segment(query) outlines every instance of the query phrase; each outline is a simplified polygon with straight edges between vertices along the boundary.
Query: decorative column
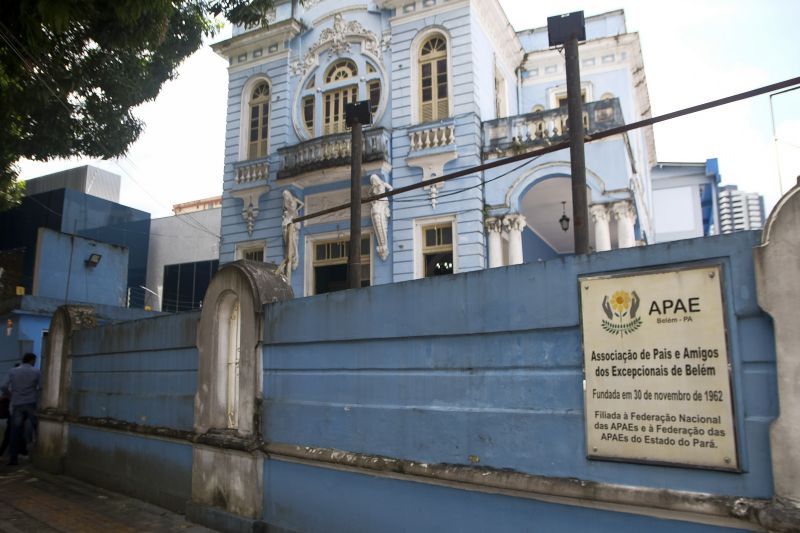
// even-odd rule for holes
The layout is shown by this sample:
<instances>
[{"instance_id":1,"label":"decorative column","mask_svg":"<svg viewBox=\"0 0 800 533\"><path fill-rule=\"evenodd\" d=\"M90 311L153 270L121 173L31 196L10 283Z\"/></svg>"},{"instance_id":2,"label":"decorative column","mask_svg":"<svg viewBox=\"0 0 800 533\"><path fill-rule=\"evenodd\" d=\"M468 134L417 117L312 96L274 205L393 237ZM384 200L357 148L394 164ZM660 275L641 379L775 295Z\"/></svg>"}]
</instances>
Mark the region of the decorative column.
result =
<instances>
[{"instance_id":1,"label":"decorative column","mask_svg":"<svg viewBox=\"0 0 800 533\"><path fill-rule=\"evenodd\" d=\"M611 249L610 232L609 224L610 216L609 212L605 204L595 204L590 207L590 213L594 222L595 240L595 252L607 251Z\"/></svg>"},{"instance_id":2,"label":"decorative column","mask_svg":"<svg viewBox=\"0 0 800 533\"><path fill-rule=\"evenodd\" d=\"M523 264L522 231L525 227L526 221L525 216L518 214L514 214L503 217L503 229L508 232L509 252L508 265Z\"/></svg>"},{"instance_id":3,"label":"decorative column","mask_svg":"<svg viewBox=\"0 0 800 533\"><path fill-rule=\"evenodd\" d=\"M502 224L500 219L492 217L485 220L485 225L488 237L489 261L489 268L499 267L503 265L501 232L502 230Z\"/></svg>"},{"instance_id":4,"label":"decorative column","mask_svg":"<svg viewBox=\"0 0 800 533\"><path fill-rule=\"evenodd\" d=\"M615 202L612 207L617 224L618 248L627 248L636 246L635 238L634 225L636 217L635 211L630 201Z\"/></svg>"}]
</instances>

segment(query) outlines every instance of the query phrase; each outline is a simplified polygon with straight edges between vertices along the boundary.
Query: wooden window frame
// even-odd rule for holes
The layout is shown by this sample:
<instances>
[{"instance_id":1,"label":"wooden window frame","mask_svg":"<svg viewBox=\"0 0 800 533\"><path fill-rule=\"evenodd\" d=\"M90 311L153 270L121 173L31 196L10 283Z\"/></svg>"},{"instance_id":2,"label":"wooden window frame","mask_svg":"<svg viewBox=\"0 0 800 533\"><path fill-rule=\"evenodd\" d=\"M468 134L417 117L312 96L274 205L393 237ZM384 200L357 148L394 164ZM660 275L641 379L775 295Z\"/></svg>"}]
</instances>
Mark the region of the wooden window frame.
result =
<instances>
[{"instance_id":1,"label":"wooden window frame","mask_svg":"<svg viewBox=\"0 0 800 533\"><path fill-rule=\"evenodd\" d=\"M346 132L347 128L345 120L345 104L358 101L358 85L348 85L346 86L326 91L322 95L323 114L322 121L322 134L327 135Z\"/></svg>"},{"instance_id":2,"label":"wooden window frame","mask_svg":"<svg viewBox=\"0 0 800 533\"><path fill-rule=\"evenodd\" d=\"M271 91L271 86L268 80L259 79L249 90L246 119L247 123L246 128L247 143L246 160L260 159L266 157L269 152ZM256 94L262 87L266 87L266 91L258 95Z\"/></svg>"},{"instance_id":3,"label":"wooden window frame","mask_svg":"<svg viewBox=\"0 0 800 533\"><path fill-rule=\"evenodd\" d=\"M425 263L424 258L426 253L431 253L447 251L451 251L453 259L453 273L459 273L458 256L458 242L457 221L455 215L446 215L448 216L418 219L414 221L413 236L414 258L414 279L420 279L425 277ZM434 227L442 227L449 225L451 229L452 243L449 245L438 246L432 247L426 246L425 235L425 230Z\"/></svg>"},{"instance_id":4,"label":"wooden window frame","mask_svg":"<svg viewBox=\"0 0 800 533\"><path fill-rule=\"evenodd\" d=\"M324 245L341 244L345 246L349 245L349 237L343 237L341 232L312 235L307 235L305 241L304 292L306 296L315 295L316 278L315 273L315 267L343 264L347 264L348 256L342 252L337 258L317 260L317 245ZM366 279L364 275L364 266L368 268L369 275L368 279L370 287L373 283L373 270L374 264L372 258L372 232L363 232L361 250L362 280ZM367 246L364 246L366 240Z\"/></svg>"},{"instance_id":5,"label":"wooden window frame","mask_svg":"<svg viewBox=\"0 0 800 533\"><path fill-rule=\"evenodd\" d=\"M416 60L418 115L420 123L440 120L451 116L452 93L450 80L451 68L449 41L446 35L437 31L426 35L418 47ZM446 93L442 97L442 90Z\"/></svg>"},{"instance_id":6,"label":"wooden window frame","mask_svg":"<svg viewBox=\"0 0 800 533\"><path fill-rule=\"evenodd\" d=\"M247 255L256 252L261 252L263 257L263 261L267 261L267 248L265 239L258 241L252 241L237 243L235 251L235 259L238 260L247 259Z\"/></svg>"}]
</instances>

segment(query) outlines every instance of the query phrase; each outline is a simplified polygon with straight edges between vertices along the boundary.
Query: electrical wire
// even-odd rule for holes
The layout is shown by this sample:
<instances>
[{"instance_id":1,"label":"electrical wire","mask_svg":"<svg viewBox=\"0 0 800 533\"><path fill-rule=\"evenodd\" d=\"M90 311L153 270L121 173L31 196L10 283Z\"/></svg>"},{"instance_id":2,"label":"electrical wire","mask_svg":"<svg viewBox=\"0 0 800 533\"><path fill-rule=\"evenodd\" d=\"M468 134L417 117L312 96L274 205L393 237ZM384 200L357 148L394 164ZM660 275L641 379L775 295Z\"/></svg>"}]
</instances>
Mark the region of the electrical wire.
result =
<instances>
[{"instance_id":1,"label":"electrical wire","mask_svg":"<svg viewBox=\"0 0 800 533\"><path fill-rule=\"evenodd\" d=\"M521 164L488 180L483 179L477 184L442 194L436 194L436 200L438 201L446 197L457 195L469 190L477 188L500 179L516 171L537 160L542 156L537 156L527 160ZM404 199L394 199L392 203L407 203L419 201L418 199L423 199L425 204L430 201L429 196L419 195L421 196Z\"/></svg>"},{"instance_id":2,"label":"electrical wire","mask_svg":"<svg viewBox=\"0 0 800 533\"><path fill-rule=\"evenodd\" d=\"M795 77L776 83L701 104L605 130L586 136L584 141L588 143L665 121L760 95L794 86L800 85L800 77ZM571 146L568 140L519 154L500 159L405 186L376 195L372 195L362 198L361 204L384 198L387 198L413 190L458 178L493 168L567 149ZM293 218L294 223L300 222L352 207L351 202L324 209L313 213Z\"/></svg>"}]
</instances>

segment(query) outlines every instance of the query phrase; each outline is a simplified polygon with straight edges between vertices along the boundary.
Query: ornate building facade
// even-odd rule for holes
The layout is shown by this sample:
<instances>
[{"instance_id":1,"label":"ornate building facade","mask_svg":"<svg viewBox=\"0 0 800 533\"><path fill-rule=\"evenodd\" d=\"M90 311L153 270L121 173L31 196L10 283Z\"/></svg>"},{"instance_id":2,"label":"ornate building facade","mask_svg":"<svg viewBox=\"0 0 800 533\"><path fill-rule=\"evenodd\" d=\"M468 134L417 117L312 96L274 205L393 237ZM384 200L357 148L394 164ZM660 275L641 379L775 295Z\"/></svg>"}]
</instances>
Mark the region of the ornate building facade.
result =
<instances>
[{"instance_id":1,"label":"ornate building facade","mask_svg":"<svg viewBox=\"0 0 800 533\"><path fill-rule=\"evenodd\" d=\"M369 100L373 121L364 131L363 194L405 186L566 139L566 87L563 54L547 46L547 28L515 32L497 0L310 0L302 4L277 0L267 28L236 28L232 37L214 47L230 63L220 262L258 256L284 266L296 295L317 294L346 287L349 212L343 210L290 226L288 214L308 214L349 201L350 135L343 120L345 103ZM563 215L571 215L569 152L564 150L521 163L503 166L412 191L363 208L362 285L371 285L554 258L572 252L572 228L563 229ZM586 144L587 192L590 208L590 244L595 251L634 246L652 240L650 169L655 163L655 150L650 127ZM584 111L582 119L588 135L651 116L638 35L627 31L622 10L586 18L587 41L580 46Z\"/></svg>"}]
</instances>

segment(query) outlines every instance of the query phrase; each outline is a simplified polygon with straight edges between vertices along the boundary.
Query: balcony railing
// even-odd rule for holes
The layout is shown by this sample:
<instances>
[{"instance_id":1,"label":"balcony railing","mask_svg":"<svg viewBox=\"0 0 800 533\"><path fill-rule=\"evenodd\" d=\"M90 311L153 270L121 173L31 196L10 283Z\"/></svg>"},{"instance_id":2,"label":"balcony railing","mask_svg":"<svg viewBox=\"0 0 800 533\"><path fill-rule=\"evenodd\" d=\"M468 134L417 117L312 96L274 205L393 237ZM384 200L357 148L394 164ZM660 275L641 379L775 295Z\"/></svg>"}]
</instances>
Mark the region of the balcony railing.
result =
<instances>
[{"instance_id":1,"label":"balcony railing","mask_svg":"<svg viewBox=\"0 0 800 533\"><path fill-rule=\"evenodd\" d=\"M254 160L241 161L234 164L234 180L235 184L246 184L255 183L262 180L267 180L269 172L269 167L266 159Z\"/></svg>"},{"instance_id":2,"label":"balcony railing","mask_svg":"<svg viewBox=\"0 0 800 533\"><path fill-rule=\"evenodd\" d=\"M508 151L522 151L538 146L544 146L568 139L569 130L566 107L502 118L483 123L484 156L489 157L501 155ZM619 99L613 98L584 104L583 121L586 134L591 135L624 124Z\"/></svg>"},{"instance_id":3,"label":"balcony railing","mask_svg":"<svg viewBox=\"0 0 800 533\"><path fill-rule=\"evenodd\" d=\"M351 149L351 132L346 132L324 136L283 148L277 150L283 160L283 168L277 172L278 179L289 178L310 171L346 165L350 165ZM382 160L389 160L390 137L388 132L382 128L372 128L363 131L363 161L368 162Z\"/></svg>"},{"instance_id":4,"label":"balcony railing","mask_svg":"<svg viewBox=\"0 0 800 533\"><path fill-rule=\"evenodd\" d=\"M455 143L455 126L452 119L448 119L435 123L424 124L409 129L409 140L411 152L447 146Z\"/></svg>"}]
</instances>

